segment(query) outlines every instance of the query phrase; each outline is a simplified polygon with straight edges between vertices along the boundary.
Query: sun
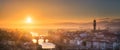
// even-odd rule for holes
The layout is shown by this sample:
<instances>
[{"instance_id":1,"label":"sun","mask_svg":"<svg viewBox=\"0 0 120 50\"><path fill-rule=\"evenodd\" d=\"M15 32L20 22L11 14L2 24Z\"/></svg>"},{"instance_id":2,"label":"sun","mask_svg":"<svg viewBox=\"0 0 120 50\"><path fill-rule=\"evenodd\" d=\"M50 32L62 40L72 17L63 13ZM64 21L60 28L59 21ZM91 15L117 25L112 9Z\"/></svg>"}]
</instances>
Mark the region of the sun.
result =
<instances>
[{"instance_id":1,"label":"sun","mask_svg":"<svg viewBox=\"0 0 120 50\"><path fill-rule=\"evenodd\" d=\"M27 16L26 21L26 23L32 23L32 19L31 16Z\"/></svg>"}]
</instances>

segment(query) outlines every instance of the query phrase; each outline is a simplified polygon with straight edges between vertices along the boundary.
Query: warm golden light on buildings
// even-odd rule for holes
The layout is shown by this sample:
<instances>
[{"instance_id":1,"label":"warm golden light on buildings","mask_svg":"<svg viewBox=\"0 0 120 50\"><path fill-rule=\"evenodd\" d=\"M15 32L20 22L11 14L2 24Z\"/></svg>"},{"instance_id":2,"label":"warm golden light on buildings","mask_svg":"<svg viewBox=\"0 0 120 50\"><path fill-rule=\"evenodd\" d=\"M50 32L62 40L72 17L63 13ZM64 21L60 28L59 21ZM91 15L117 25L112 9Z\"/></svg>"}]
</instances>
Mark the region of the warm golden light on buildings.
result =
<instances>
[{"instance_id":1,"label":"warm golden light on buildings","mask_svg":"<svg viewBox=\"0 0 120 50\"><path fill-rule=\"evenodd\" d=\"M33 43L37 43L37 40L36 39L32 39Z\"/></svg>"},{"instance_id":2,"label":"warm golden light on buildings","mask_svg":"<svg viewBox=\"0 0 120 50\"><path fill-rule=\"evenodd\" d=\"M50 41L47 39L44 41L47 43Z\"/></svg>"},{"instance_id":3,"label":"warm golden light on buildings","mask_svg":"<svg viewBox=\"0 0 120 50\"><path fill-rule=\"evenodd\" d=\"M39 36L38 33L32 32L30 32L33 37L38 37Z\"/></svg>"},{"instance_id":4,"label":"warm golden light on buildings","mask_svg":"<svg viewBox=\"0 0 120 50\"><path fill-rule=\"evenodd\" d=\"M44 44L44 39L40 39L39 38L38 43L40 46L43 42Z\"/></svg>"}]
</instances>

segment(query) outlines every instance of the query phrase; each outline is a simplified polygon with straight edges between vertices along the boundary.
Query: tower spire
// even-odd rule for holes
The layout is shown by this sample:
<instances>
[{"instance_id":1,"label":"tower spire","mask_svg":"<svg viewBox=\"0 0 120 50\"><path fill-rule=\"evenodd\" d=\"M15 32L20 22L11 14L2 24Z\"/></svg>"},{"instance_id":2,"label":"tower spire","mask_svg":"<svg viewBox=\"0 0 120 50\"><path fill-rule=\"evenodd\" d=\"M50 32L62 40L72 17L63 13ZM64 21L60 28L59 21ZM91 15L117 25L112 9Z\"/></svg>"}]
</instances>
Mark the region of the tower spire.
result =
<instances>
[{"instance_id":1,"label":"tower spire","mask_svg":"<svg viewBox=\"0 0 120 50\"><path fill-rule=\"evenodd\" d=\"M93 22L93 31L96 31L96 19L94 19Z\"/></svg>"}]
</instances>

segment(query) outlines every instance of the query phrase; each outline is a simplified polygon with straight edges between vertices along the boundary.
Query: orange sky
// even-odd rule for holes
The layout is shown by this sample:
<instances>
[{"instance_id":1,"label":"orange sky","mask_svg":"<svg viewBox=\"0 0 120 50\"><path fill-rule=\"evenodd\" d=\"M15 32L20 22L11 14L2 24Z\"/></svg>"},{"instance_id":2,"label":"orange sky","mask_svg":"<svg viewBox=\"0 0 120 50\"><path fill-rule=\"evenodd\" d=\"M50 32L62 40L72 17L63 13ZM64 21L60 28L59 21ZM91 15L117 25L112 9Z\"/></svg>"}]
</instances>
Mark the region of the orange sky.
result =
<instances>
[{"instance_id":1,"label":"orange sky","mask_svg":"<svg viewBox=\"0 0 120 50\"><path fill-rule=\"evenodd\" d=\"M72 23L86 23L91 22L94 20L92 19L107 18L105 17L110 18L119 18L120 15L118 13L120 12L118 8L120 7L116 4L118 2L111 2L113 1L107 2L102 2L104 1L99 2L95 1L96 2L86 1L71 1L55 0L57 1L50 0L42 1L44 0L37 1L39 0L0 0L0 25L4 26L5 25L23 25L23 24L27 26L28 25L32 25L32 24L36 25L41 24L41 25L43 24L47 24L47 25L55 23L74 22ZM31 24L24 23L26 22L26 20L27 16L31 16L32 22ZM100 4L102 3L106 5L104 5ZM113 6L113 3L115 5L117 6ZM114 7L115 8L110 7L112 6Z\"/></svg>"}]
</instances>

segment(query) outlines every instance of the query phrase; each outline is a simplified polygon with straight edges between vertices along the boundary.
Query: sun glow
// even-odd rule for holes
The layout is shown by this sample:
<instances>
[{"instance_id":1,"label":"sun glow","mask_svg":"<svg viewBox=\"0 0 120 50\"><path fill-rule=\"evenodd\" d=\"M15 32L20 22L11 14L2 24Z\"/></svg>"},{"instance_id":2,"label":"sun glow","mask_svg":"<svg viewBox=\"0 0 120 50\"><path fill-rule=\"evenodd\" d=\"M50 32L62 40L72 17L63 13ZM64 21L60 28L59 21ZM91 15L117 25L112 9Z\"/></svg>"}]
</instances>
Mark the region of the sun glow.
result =
<instances>
[{"instance_id":1,"label":"sun glow","mask_svg":"<svg viewBox=\"0 0 120 50\"><path fill-rule=\"evenodd\" d=\"M29 16L27 16L26 23L32 23L32 18Z\"/></svg>"}]
</instances>

